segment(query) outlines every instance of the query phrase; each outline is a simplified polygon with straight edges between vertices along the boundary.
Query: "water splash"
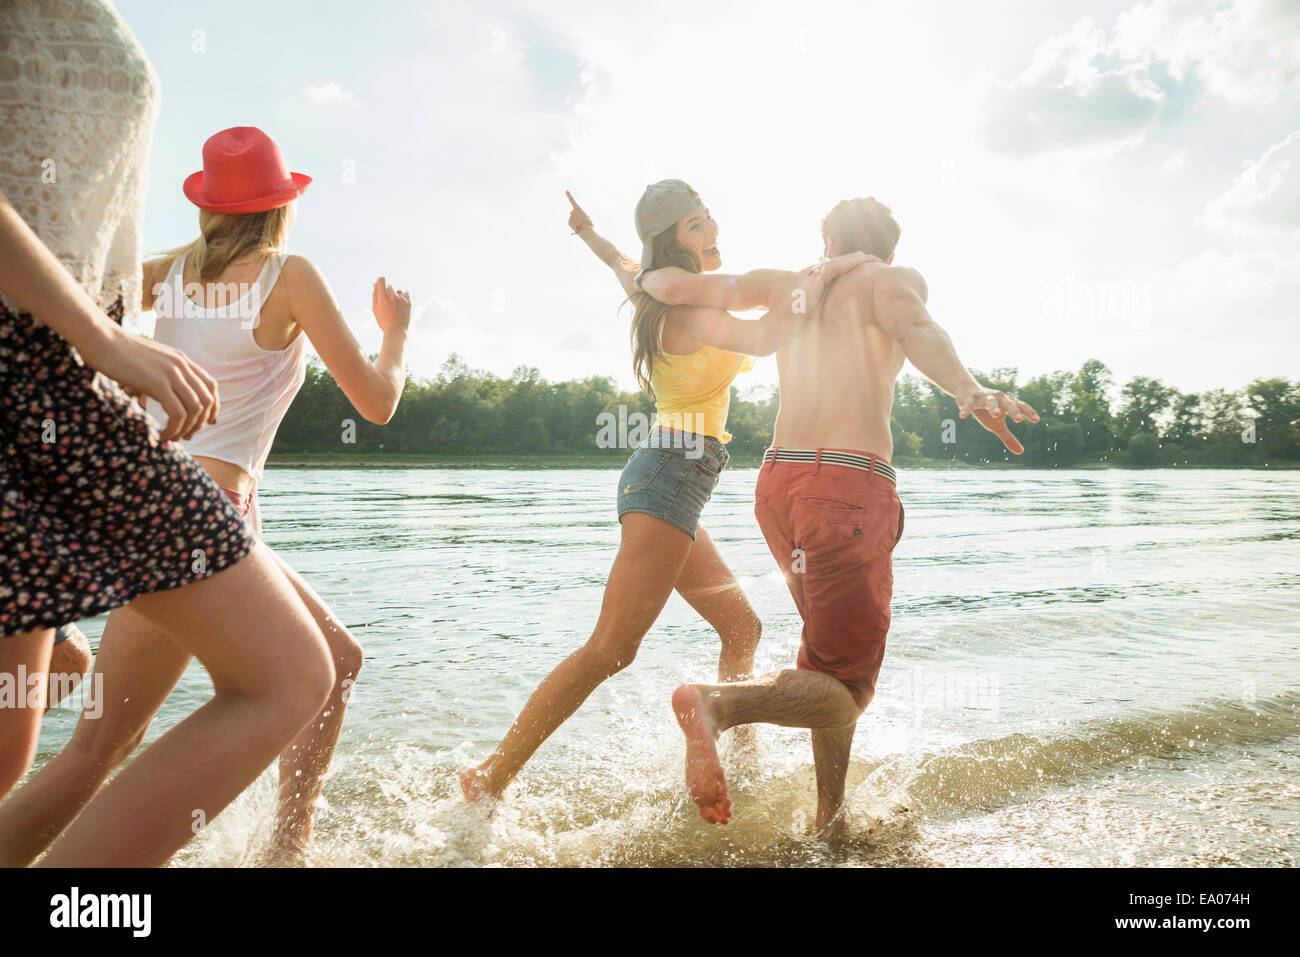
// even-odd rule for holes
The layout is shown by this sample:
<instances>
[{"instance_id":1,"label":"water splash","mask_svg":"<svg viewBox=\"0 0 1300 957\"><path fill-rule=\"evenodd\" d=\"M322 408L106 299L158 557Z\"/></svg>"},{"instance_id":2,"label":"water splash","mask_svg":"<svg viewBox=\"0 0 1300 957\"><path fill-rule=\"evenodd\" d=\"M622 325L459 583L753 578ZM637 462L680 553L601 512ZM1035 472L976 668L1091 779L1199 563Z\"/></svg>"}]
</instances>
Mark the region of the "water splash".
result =
<instances>
[{"instance_id":1,"label":"water splash","mask_svg":"<svg viewBox=\"0 0 1300 957\"><path fill-rule=\"evenodd\" d=\"M334 811L318 820L318 862L334 866L455 866L931 865L923 830L937 821L979 817L1019 803L1050 800L1064 787L1099 777L1247 745L1266 745L1300 736L1300 691L1252 702L1220 700L1172 712L1153 712L1062 727L1058 733L1011 735L851 762L846 805L847 839L831 846L808 833L815 807L815 780L811 761L790 763L761 735L754 750L727 755L734 807L732 824L721 828L702 821L684 793L680 749L672 739L654 739L636 756L614 755L606 764L574 774L529 770L494 806L468 805L459 793L458 773L470 761L466 749L390 748L379 756L354 756L326 787ZM176 864L242 866L257 862L257 846L267 837L275 799L274 776L269 771L177 858Z\"/></svg>"}]
</instances>

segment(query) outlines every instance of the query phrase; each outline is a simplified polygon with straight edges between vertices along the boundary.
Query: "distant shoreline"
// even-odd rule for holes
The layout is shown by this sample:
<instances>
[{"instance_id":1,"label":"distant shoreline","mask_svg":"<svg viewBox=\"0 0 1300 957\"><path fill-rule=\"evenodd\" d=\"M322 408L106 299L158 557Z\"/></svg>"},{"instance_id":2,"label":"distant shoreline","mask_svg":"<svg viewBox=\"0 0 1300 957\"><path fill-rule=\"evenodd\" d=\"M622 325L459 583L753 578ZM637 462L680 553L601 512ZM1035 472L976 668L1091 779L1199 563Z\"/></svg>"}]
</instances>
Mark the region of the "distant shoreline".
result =
<instances>
[{"instance_id":1,"label":"distant shoreline","mask_svg":"<svg viewBox=\"0 0 1300 957\"><path fill-rule=\"evenodd\" d=\"M598 453L516 455L507 453L474 455L440 454L427 455L371 453L284 453L270 455L267 468L419 468L474 469L496 468L526 470L553 469L621 469L626 463L626 455ZM1269 472L1284 470L1300 470L1300 462L1284 462L1265 467L1252 465L1175 465L1139 466L1127 464L1093 463L1065 466L1069 470L1129 470L1133 471L1221 469ZM1058 467L1013 465L1008 463L988 463L974 464L962 461L900 457L892 462L899 469L930 470L984 470L1061 471ZM736 455L729 462L729 468L755 468L762 464L760 457Z\"/></svg>"}]
</instances>

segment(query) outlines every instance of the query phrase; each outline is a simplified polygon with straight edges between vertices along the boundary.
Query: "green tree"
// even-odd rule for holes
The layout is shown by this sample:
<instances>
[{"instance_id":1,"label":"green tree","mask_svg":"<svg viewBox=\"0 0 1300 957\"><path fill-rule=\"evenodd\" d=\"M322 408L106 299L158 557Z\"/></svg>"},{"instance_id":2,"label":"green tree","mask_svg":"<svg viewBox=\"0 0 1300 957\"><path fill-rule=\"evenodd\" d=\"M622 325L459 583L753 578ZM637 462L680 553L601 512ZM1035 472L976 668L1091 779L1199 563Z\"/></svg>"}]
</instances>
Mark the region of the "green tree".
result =
<instances>
[{"instance_id":1,"label":"green tree","mask_svg":"<svg viewBox=\"0 0 1300 957\"><path fill-rule=\"evenodd\" d=\"M1142 432L1155 433L1157 429L1157 420L1164 417L1177 393L1174 389L1164 385L1160 380L1138 375L1124 386L1121 395L1121 407L1118 424L1120 437L1124 442Z\"/></svg>"},{"instance_id":2,"label":"green tree","mask_svg":"<svg viewBox=\"0 0 1300 957\"><path fill-rule=\"evenodd\" d=\"M1139 432L1130 439L1127 449L1128 459L1132 464L1142 466L1151 466L1157 464L1160 459L1160 444L1156 435L1151 432Z\"/></svg>"},{"instance_id":3,"label":"green tree","mask_svg":"<svg viewBox=\"0 0 1300 957\"><path fill-rule=\"evenodd\" d=\"M905 433L918 436L921 441L920 455L937 459L954 457L954 445L943 440L948 437L944 425L945 420L957 420L957 411L951 400L929 381L909 374L901 377L896 381L891 422L891 429L897 437Z\"/></svg>"},{"instance_id":4,"label":"green tree","mask_svg":"<svg viewBox=\"0 0 1300 957\"><path fill-rule=\"evenodd\" d=\"M1076 376L1072 387L1070 412L1083 431L1084 452L1102 458L1114 448L1114 423L1110 408L1109 395L1114 377L1102 361L1093 359L1085 362Z\"/></svg>"},{"instance_id":5,"label":"green tree","mask_svg":"<svg viewBox=\"0 0 1300 957\"><path fill-rule=\"evenodd\" d=\"M1248 419L1245 413L1243 396L1240 392L1218 389L1201 393L1198 409L1202 431L1202 453L1199 459L1208 464L1226 464L1245 459L1254 448L1243 441L1243 432L1246 428Z\"/></svg>"},{"instance_id":6,"label":"green tree","mask_svg":"<svg viewBox=\"0 0 1300 957\"><path fill-rule=\"evenodd\" d=\"M776 413L780 402L774 388L756 388L749 391L746 398L733 386L731 392L727 429L733 437L728 449L732 456L758 456L771 442Z\"/></svg>"},{"instance_id":7,"label":"green tree","mask_svg":"<svg viewBox=\"0 0 1300 957\"><path fill-rule=\"evenodd\" d=\"M1255 379L1246 389L1246 400L1250 412L1254 414L1255 435L1258 447L1258 457L1265 461L1274 461L1280 458L1294 458L1300 456L1300 383L1292 383L1284 378Z\"/></svg>"},{"instance_id":8,"label":"green tree","mask_svg":"<svg viewBox=\"0 0 1300 957\"><path fill-rule=\"evenodd\" d=\"M1064 371L1058 371L1053 373L1038 376L1028 381L1021 389L1018 397L1032 406L1043 419L1058 419L1071 415L1072 391L1077 377L1075 373Z\"/></svg>"},{"instance_id":9,"label":"green tree","mask_svg":"<svg viewBox=\"0 0 1300 957\"><path fill-rule=\"evenodd\" d=\"M953 401L927 380L905 375L896 382L890 426L897 456L1055 468L1105 460L1115 447L1125 447L1117 460L1134 464L1179 464L1262 465L1300 460L1300 384L1283 378L1257 379L1242 391L1217 390L1185 395L1152 378L1136 377L1124 388L1118 416L1109 409L1110 372L1094 359L1076 373L1056 372L1038 376L1017 387L1017 369L996 369L977 378L1029 401L1042 415L1041 423L1012 426L1026 448L1024 456L1012 456L973 419L959 420ZM318 360L308 361L304 384L278 432L273 453L312 452L497 453L593 452L601 413L654 415L654 402L638 391L620 392L613 378L596 376L559 383L548 383L534 367L520 366L507 379L468 366L460 356L451 355L431 381L408 375L396 414L385 427L362 419ZM779 402L774 389L758 387L743 393L733 387L728 427L734 437L729 449L740 461L756 458L769 443ZM626 450L610 449L611 460L626 456Z\"/></svg>"},{"instance_id":10,"label":"green tree","mask_svg":"<svg viewBox=\"0 0 1300 957\"><path fill-rule=\"evenodd\" d=\"M1194 393L1178 393L1176 390L1170 402L1172 412L1169 426L1164 435L1166 442L1174 443L1189 449L1203 436L1199 408L1200 396Z\"/></svg>"},{"instance_id":11,"label":"green tree","mask_svg":"<svg viewBox=\"0 0 1300 957\"><path fill-rule=\"evenodd\" d=\"M893 455L895 460L900 458L919 457L923 454L923 440L920 435L903 429L897 418L891 416L891 433L894 449Z\"/></svg>"},{"instance_id":12,"label":"green tree","mask_svg":"<svg viewBox=\"0 0 1300 957\"><path fill-rule=\"evenodd\" d=\"M1025 450L1022 460L1024 465L1034 467L1067 468L1077 464L1084 454L1084 432L1077 423L1060 419L1042 418L1040 422L1021 431L1020 436Z\"/></svg>"}]
</instances>

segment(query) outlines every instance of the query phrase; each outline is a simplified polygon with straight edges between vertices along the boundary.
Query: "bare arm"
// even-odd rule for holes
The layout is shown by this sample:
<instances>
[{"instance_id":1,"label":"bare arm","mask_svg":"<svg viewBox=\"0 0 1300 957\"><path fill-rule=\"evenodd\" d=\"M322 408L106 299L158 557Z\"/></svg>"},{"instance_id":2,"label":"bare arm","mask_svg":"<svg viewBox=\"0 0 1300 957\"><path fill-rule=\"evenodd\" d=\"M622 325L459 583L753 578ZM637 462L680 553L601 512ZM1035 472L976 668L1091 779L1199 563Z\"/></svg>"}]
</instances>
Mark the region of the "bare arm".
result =
<instances>
[{"instance_id":1,"label":"bare arm","mask_svg":"<svg viewBox=\"0 0 1300 957\"><path fill-rule=\"evenodd\" d=\"M577 203L570 192L566 190L566 196L571 204L569 219L569 228L583 240L597 257L613 271L626 296L630 298L637 290L633 282L639 269L639 263L624 255L609 241L595 232L591 219Z\"/></svg>"},{"instance_id":2,"label":"bare arm","mask_svg":"<svg viewBox=\"0 0 1300 957\"><path fill-rule=\"evenodd\" d=\"M386 424L395 412L405 383L403 356L410 318L410 296L388 285L382 277L376 281L372 296L372 307L384 336L378 360L372 365L347 325L323 276L309 260L299 256L290 256L285 259L283 274L286 282L291 313L316 349L321 359L353 406L366 420L379 424Z\"/></svg>"},{"instance_id":3,"label":"bare arm","mask_svg":"<svg viewBox=\"0 0 1300 957\"><path fill-rule=\"evenodd\" d=\"M1027 417L1036 423L1040 418L1032 407L998 390L990 389L979 383L960 360L949 336L931 317L925 305L929 289L918 271L904 267L889 267L878 271L873 286L873 304L876 321L886 333L899 342L907 358L919 371L956 400L962 419L973 414L983 426L998 435L1013 453L1020 454L1024 449L1007 428L1005 420L1008 415L1018 422Z\"/></svg>"},{"instance_id":4,"label":"bare arm","mask_svg":"<svg viewBox=\"0 0 1300 957\"><path fill-rule=\"evenodd\" d=\"M124 385L159 401L168 418L160 437L165 441L192 437L203 424L215 422L218 408L216 383L208 374L176 350L130 334L108 318L18 214L0 190L0 290L71 344L88 365Z\"/></svg>"},{"instance_id":5,"label":"bare arm","mask_svg":"<svg viewBox=\"0 0 1300 957\"><path fill-rule=\"evenodd\" d=\"M753 270L739 275L693 273L677 267L664 267L647 272L641 279L641 289L666 305L691 305L730 310L744 310L770 306L774 289L782 285L793 285L797 280L797 274L788 270L768 269Z\"/></svg>"},{"instance_id":6,"label":"bare arm","mask_svg":"<svg viewBox=\"0 0 1300 957\"><path fill-rule=\"evenodd\" d=\"M589 221L577 230L578 234L598 258L612 270L624 291L625 295L630 296L637 291L633 282L639 269L639 264L623 254L608 240L596 233Z\"/></svg>"},{"instance_id":7,"label":"bare arm","mask_svg":"<svg viewBox=\"0 0 1300 957\"><path fill-rule=\"evenodd\" d=\"M873 303L876 320L885 332L900 343L906 356L918 370L937 385L947 394L955 397L975 390L980 386L958 357L949 336L931 317L925 305L929 290L919 272L905 267L892 267L878 271L873 287Z\"/></svg>"},{"instance_id":8,"label":"bare arm","mask_svg":"<svg viewBox=\"0 0 1300 957\"><path fill-rule=\"evenodd\" d=\"M164 277L157 274L160 267L169 261L161 259L144 262L142 268L142 301L141 305L143 312L153 309L156 301L155 286Z\"/></svg>"},{"instance_id":9,"label":"bare arm","mask_svg":"<svg viewBox=\"0 0 1300 957\"><path fill-rule=\"evenodd\" d=\"M742 310L761 307L771 308L774 296L783 288L787 288L796 283L800 274L781 269L757 269L738 275L693 273L677 267L666 267L648 272L642 277L640 284L643 290L659 301L669 305L687 304L733 310ZM877 257L859 251L827 261L823 267L823 275L828 282L835 277L869 261L878 261Z\"/></svg>"},{"instance_id":10,"label":"bare arm","mask_svg":"<svg viewBox=\"0 0 1300 957\"><path fill-rule=\"evenodd\" d=\"M809 272L797 286L771 310L758 320L742 319L720 309L698 306L677 306L671 317L682 322L684 331L693 338L721 349L752 356L765 356L774 353L794 335L818 304L826 286L819 276Z\"/></svg>"}]
</instances>

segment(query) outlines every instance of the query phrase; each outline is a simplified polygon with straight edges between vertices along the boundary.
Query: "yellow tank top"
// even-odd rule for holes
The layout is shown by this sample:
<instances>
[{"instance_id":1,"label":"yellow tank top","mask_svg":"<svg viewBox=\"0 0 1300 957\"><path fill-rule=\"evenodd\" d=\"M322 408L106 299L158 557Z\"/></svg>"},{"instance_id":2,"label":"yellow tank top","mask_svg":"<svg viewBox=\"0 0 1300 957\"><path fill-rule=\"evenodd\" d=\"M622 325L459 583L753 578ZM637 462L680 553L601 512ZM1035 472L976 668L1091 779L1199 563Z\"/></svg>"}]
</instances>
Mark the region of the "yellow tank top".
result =
<instances>
[{"instance_id":1,"label":"yellow tank top","mask_svg":"<svg viewBox=\"0 0 1300 957\"><path fill-rule=\"evenodd\" d=\"M662 354L654 363L650 381L656 398L657 426L713 436L725 444L733 438L725 429L729 409L730 385L735 376L752 368L754 359L750 357L705 345L693 353L682 355Z\"/></svg>"}]
</instances>

